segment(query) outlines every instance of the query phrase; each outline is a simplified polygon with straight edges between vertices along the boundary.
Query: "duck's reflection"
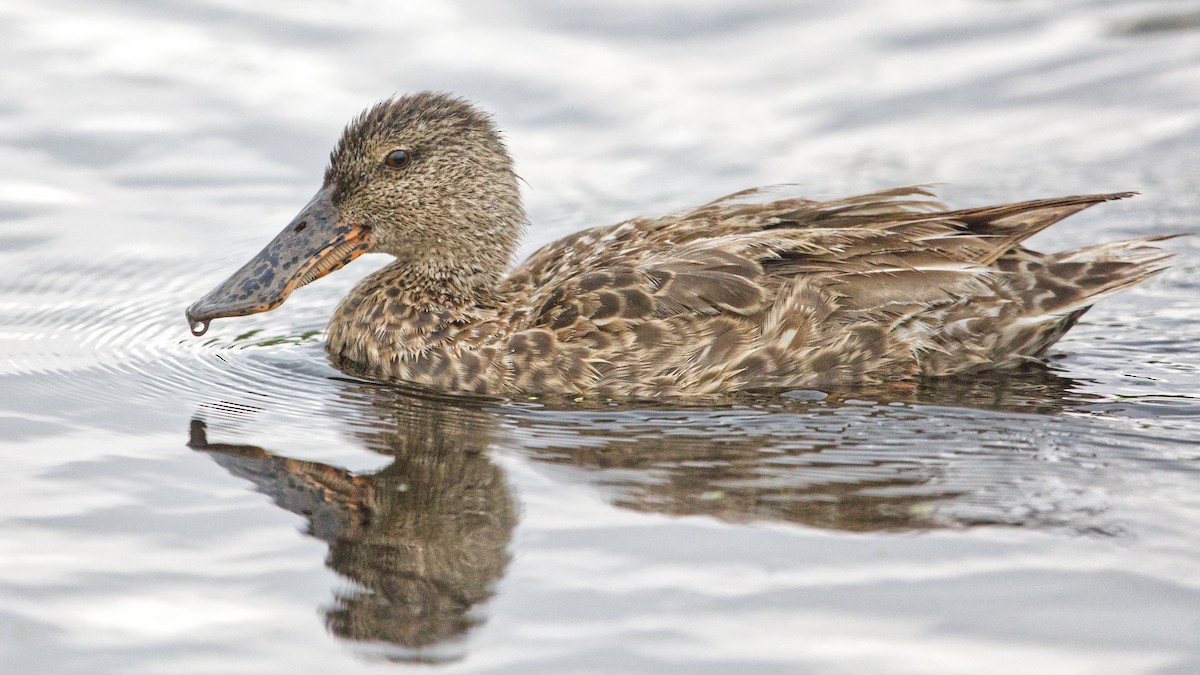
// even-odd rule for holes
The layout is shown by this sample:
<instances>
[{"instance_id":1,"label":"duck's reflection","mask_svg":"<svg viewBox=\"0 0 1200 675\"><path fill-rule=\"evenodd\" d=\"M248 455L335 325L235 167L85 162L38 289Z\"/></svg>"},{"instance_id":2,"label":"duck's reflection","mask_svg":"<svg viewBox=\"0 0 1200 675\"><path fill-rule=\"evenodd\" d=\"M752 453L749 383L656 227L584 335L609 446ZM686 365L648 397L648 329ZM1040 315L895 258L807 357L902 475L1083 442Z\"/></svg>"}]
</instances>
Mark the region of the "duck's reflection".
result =
<instances>
[{"instance_id":1,"label":"duck's reflection","mask_svg":"<svg viewBox=\"0 0 1200 675\"><path fill-rule=\"evenodd\" d=\"M822 394L813 391L740 398L722 407L538 409L512 417L524 441L523 453L540 462L567 468L571 480L598 488L609 502L626 509L675 515L704 515L735 523L777 521L850 532L897 531L988 525L1035 527L1062 525L1095 533L1097 524L1065 511L1075 506L1058 502L1032 517L1023 507L1027 497L1064 476L1025 475L1042 448L1043 438L1027 431L1041 415L1084 410L1095 401L1078 391L1080 384L1041 367L1024 372L873 387Z\"/></svg>"},{"instance_id":2,"label":"duck's reflection","mask_svg":"<svg viewBox=\"0 0 1200 675\"><path fill-rule=\"evenodd\" d=\"M1036 485L1027 474L1037 441L1020 436L1030 418L1007 412L1052 413L1088 405L1070 381L1042 370L1025 376L978 378L822 396L765 396L688 407L592 402L480 405L360 383L343 382L334 423L350 429L353 442L395 459L378 473L360 474L253 446L210 442L204 422L193 420L189 446L209 453L232 473L251 481L283 508L308 518L310 534L329 543L328 566L356 584L324 610L329 630L346 639L402 646L399 658L428 660L431 648L462 636L480 620L476 607L487 599L509 560L508 546L516 520L513 498L502 471L485 452L497 445L551 471L555 479L594 489L619 508L678 515L704 515L731 522L774 521L850 532L923 530L997 523L1038 528L1054 518L1008 517ZM1070 525L1071 513L1050 513Z\"/></svg>"},{"instance_id":3,"label":"duck's reflection","mask_svg":"<svg viewBox=\"0 0 1200 675\"><path fill-rule=\"evenodd\" d=\"M366 447L395 457L391 464L378 472L362 475L316 462L296 460L254 446L209 442L204 421L192 420L189 446L209 453L230 472L252 481L280 506L309 519L309 533L329 543L327 566L355 583L356 587L340 593L324 611L327 626L334 634L351 640L395 645L406 649L387 653L386 657L410 660L437 660L454 657L426 649L465 634L479 619L473 608L489 597L493 583L500 578L509 560L507 548L515 522L513 498L501 470L484 453L491 439L487 417L461 408L438 407L425 401L384 396L374 411L389 414L367 421L353 435Z\"/></svg>"}]
</instances>

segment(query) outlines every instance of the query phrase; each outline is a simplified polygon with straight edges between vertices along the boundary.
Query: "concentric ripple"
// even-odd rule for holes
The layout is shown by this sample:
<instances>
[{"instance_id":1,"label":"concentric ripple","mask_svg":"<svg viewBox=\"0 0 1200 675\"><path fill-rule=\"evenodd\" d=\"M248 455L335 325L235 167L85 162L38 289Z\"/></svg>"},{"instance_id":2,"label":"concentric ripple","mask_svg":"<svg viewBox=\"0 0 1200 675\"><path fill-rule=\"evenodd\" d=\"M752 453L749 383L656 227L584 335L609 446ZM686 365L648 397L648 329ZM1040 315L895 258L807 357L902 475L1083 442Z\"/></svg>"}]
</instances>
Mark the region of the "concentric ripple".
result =
<instances>
[{"instance_id":1,"label":"concentric ripple","mask_svg":"<svg viewBox=\"0 0 1200 675\"><path fill-rule=\"evenodd\" d=\"M325 361L322 340L325 319L344 284L326 286L324 294L304 293L269 322L255 316L221 325L203 340L190 336L182 312L190 297L200 294L226 260L180 274L187 266L178 261L142 258L113 259L100 264L66 260L38 268L28 264L29 256L6 256L17 273L0 281L0 344L0 375L19 410L22 399L46 401L70 392L78 407L119 403L131 407L165 401L189 400L198 406L220 400L223 406L261 408L265 401L287 401L278 408L300 418L321 407L332 389L330 378L339 375Z\"/></svg>"}]
</instances>

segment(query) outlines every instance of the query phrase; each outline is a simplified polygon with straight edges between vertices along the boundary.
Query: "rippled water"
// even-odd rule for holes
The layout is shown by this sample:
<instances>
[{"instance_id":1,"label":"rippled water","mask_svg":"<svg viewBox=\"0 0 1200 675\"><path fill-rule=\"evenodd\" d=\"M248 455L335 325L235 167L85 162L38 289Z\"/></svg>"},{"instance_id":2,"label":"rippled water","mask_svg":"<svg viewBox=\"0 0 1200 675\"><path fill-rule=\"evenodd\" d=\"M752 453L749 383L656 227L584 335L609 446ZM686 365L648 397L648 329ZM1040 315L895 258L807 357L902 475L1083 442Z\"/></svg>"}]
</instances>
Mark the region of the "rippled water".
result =
<instances>
[{"instance_id":1,"label":"rippled water","mask_svg":"<svg viewBox=\"0 0 1200 675\"><path fill-rule=\"evenodd\" d=\"M1139 199L1099 206L1038 237L1048 250L1149 234L1197 231L1200 202L1200 7L1193 2L961 0L656 3L298 2L16 0L0 7L0 492L0 672L225 673L440 671L503 672L1195 672L1200 670L1200 310L1196 237L1173 240L1174 269L1094 308L1064 341L1049 371L861 391L805 392L678 406L461 399L364 383L330 368L321 349L324 323L338 297L381 260L369 259L299 292L278 312L216 323L205 338L190 337L181 311L277 232L311 195L339 127L362 106L399 90L448 89L482 102L509 133L534 222L525 250L583 226L674 209L752 185L790 182L816 197L931 181L957 206L1080 192L1140 190Z\"/></svg>"}]
</instances>

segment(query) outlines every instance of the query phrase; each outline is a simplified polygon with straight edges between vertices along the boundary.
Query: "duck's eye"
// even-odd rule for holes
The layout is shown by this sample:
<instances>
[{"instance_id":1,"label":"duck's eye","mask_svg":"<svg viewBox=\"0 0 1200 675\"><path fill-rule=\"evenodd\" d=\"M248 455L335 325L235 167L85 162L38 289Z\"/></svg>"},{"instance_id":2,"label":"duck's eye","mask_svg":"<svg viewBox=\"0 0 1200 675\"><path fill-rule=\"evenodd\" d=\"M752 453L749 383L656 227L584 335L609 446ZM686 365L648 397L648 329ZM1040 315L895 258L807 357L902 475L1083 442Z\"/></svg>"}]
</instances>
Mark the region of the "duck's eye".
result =
<instances>
[{"instance_id":1,"label":"duck's eye","mask_svg":"<svg viewBox=\"0 0 1200 675\"><path fill-rule=\"evenodd\" d=\"M389 153L385 158L384 162L388 167L395 168L403 168L411 163L412 157L410 153L400 148Z\"/></svg>"}]
</instances>

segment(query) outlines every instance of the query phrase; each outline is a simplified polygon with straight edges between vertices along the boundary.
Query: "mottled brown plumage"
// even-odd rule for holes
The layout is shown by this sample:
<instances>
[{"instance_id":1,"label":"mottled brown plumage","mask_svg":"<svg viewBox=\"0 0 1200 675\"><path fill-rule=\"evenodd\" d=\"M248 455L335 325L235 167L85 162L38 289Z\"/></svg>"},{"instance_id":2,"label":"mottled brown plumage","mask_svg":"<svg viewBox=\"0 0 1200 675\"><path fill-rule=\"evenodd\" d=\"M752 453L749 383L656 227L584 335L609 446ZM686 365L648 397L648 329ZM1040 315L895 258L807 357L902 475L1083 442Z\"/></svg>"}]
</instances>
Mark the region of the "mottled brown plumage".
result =
<instances>
[{"instance_id":1,"label":"mottled brown plumage","mask_svg":"<svg viewBox=\"0 0 1200 675\"><path fill-rule=\"evenodd\" d=\"M1039 358L1096 300L1160 272L1169 254L1151 246L1158 236L1051 254L1038 254L1019 245L1028 237L1092 204L1130 196L1126 193L1072 196L950 212L923 187L906 187L833 201L770 199L756 189L737 193L689 211L586 230L549 244L504 276L524 222L516 176L498 133L488 118L460 99L424 93L380 103L350 124L332 158L324 187L339 215L337 235L394 255L398 260L361 281L339 306L330 323L327 348L339 363L374 377L482 393L593 393L628 396L692 395L778 387L818 387L1008 368ZM336 257L350 244L341 244L301 278L302 284L350 260ZM229 313L210 300L220 288L188 311L194 322ZM398 148L412 161L399 169L386 164Z\"/></svg>"}]
</instances>

